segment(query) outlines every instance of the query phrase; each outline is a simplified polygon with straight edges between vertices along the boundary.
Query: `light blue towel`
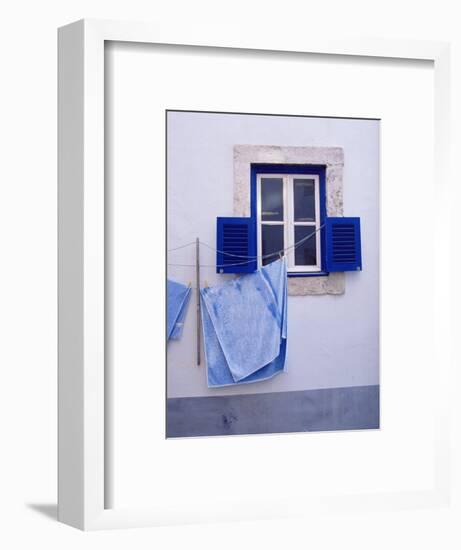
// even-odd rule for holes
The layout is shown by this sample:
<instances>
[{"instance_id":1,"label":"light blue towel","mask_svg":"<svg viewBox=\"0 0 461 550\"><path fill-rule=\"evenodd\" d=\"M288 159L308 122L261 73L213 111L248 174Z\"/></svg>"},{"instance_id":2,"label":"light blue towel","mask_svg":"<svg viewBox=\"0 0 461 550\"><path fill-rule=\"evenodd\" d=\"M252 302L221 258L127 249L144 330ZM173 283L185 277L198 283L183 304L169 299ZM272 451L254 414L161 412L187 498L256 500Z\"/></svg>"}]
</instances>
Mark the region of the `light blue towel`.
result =
<instances>
[{"instance_id":1,"label":"light blue towel","mask_svg":"<svg viewBox=\"0 0 461 550\"><path fill-rule=\"evenodd\" d=\"M191 293L191 288L180 283L167 279L167 340L176 340L181 337L183 328L184 321Z\"/></svg>"},{"instance_id":2,"label":"light blue towel","mask_svg":"<svg viewBox=\"0 0 461 550\"><path fill-rule=\"evenodd\" d=\"M287 327L287 283L285 258L270 264L253 273L245 275L219 286L201 289L202 319L207 367L208 387L215 387L261 381L272 377L285 370Z\"/></svg>"}]
</instances>

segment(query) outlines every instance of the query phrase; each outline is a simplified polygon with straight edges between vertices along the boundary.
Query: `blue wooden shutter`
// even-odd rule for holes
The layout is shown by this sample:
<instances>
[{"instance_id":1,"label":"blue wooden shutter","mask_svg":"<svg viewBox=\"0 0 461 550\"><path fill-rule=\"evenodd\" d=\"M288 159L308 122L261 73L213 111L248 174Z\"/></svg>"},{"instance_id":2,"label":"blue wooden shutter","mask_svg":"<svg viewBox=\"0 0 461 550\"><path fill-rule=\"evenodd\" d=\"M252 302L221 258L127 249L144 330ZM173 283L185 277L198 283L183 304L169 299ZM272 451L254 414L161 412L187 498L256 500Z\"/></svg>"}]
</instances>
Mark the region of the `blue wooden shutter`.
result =
<instances>
[{"instance_id":1,"label":"blue wooden shutter","mask_svg":"<svg viewBox=\"0 0 461 550\"><path fill-rule=\"evenodd\" d=\"M256 257L256 235L254 219L249 217L217 217L217 273L248 273L256 271L257 267L257 263L256 259L249 260L248 257Z\"/></svg>"},{"instance_id":2,"label":"blue wooden shutter","mask_svg":"<svg viewBox=\"0 0 461 550\"><path fill-rule=\"evenodd\" d=\"M325 221L325 239L326 245L325 266L325 270L329 272L354 271L362 269L361 249L360 218L356 217L327 217Z\"/></svg>"}]
</instances>

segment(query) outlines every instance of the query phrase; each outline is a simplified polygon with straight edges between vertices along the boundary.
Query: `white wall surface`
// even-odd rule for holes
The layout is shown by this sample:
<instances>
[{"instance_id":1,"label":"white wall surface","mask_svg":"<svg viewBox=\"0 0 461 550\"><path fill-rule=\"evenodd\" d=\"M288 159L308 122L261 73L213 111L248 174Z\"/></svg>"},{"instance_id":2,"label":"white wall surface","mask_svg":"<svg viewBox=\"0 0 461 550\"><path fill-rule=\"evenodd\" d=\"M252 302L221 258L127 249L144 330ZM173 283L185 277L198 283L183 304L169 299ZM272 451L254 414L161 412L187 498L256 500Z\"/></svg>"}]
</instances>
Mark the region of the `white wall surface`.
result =
<instances>
[{"instance_id":1,"label":"white wall surface","mask_svg":"<svg viewBox=\"0 0 461 550\"><path fill-rule=\"evenodd\" d=\"M253 393L379 384L379 121L370 120L169 112L168 120L168 248L175 248L197 237L215 248L216 244L216 216L233 216L233 146L237 144L342 147L344 151L344 215L361 217L363 272L346 273L346 293L338 296L288 296L288 338L287 371L267 381L225 388L207 388L204 359L200 368L196 366L196 328L194 291L186 320L182 339L168 343L168 396L175 397ZM195 268L169 265L168 272L170 277L186 284L190 281L195 285ZM171 252L168 257L168 264L194 264L196 248L192 247ZM202 286L205 279L211 284L223 282L225 277L216 274L215 269L205 267L201 269ZM202 245L200 263L207 265L216 265L216 254Z\"/></svg>"},{"instance_id":2,"label":"white wall surface","mask_svg":"<svg viewBox=\"0 0 461 550\"><path fill-rule=\"evenodd\" d=\"M410 510L363 514L348 510L343 514L320 516L309 522L298 518L220 525L203 525L156 529L132 529L124 532L82 533L51 520L56 504L56 112L56 27L83 17L174 22L185 27L201 21L210 25L229 24L237 32L243 25L255 30L261 20L261 3L235 0L229 6L210 0L184 1L110 0L45 0L41 2L20 0L2 5L0 42L2 47L1 126L0 138L2 146L0 220L3 268L0 272L2 344L0 348L2 377L0 407L2 423L2 451L0 455L1 517L0 547L14 550L45 545L49 549L166 549L186 548L215 549L217 544L224 550L257 544L269 549L305 547L306 541L320 548L370 549L370 540L376 550L386 550L390 547L457 550L461 543L459 527L459 498L454 499L454 507L437 510ZM306 33L306 21L315 21L316 30L330 37L339 34L376 36L453 41L453 67L461 67L461 40L459 30L459 3L452 0L429 2L390 0L384 3L365 0L318 2L285 1L281 10L279 1L265 0L264 5L264 25L275 32ZM461 148L459 99L461 95L461 80L458 72L453 79L454 147ZM460 496L459 446L455 444L454 480ZM454 398L455 420L461 417L461 401ZM461 280L460 264L456 262L453 277ZM452 424L453 433L459 435L458 421ZM458 368L456 388L460 386Z\"/></svg>"}]
</instances>

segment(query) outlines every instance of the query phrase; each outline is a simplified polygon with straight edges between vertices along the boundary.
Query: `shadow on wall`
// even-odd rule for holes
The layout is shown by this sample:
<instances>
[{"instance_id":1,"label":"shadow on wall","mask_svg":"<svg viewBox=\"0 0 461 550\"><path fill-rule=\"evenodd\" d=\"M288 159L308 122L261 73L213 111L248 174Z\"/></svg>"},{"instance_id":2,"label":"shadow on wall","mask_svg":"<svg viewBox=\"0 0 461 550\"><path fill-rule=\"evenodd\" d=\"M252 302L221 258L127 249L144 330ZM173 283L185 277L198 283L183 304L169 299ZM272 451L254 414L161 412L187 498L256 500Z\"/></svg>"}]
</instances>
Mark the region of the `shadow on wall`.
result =
<instances>
[{"instance_id":1,"label":"shadow on wall","mask_svg":"<svg viewBox=\"0 0 461 550\"><path fill-rule=\"evenodd\" d=\"M57 521L57 504L43 503L27 503L26 506L30 509L53 521Z\"/></svg>"}]
</instances>

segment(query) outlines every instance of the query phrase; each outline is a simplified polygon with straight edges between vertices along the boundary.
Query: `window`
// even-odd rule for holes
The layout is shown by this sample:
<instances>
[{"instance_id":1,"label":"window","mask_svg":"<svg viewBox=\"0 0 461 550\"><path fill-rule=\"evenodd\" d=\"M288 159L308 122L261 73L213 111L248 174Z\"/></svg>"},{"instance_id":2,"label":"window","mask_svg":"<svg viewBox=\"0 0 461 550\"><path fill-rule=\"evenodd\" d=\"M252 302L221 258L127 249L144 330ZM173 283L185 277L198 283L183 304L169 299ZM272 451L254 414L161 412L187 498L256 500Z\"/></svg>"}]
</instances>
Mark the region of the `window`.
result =
<instances>
[{"instance_id":1,"label":"window","mask_svg":"<svg viewBox=\"0 0 461 550\"><path fill-rule=\"evenodd\" d=\"M323 224L324 187L321 183L320 167L312 169L297 167L296 173L289 173L290 166L283 167L283 172L271 171L267 165L263 171L256 171L256 211L258 251L260 256L259 265L265 265L279 258L278 252L285 249L289 274L319 274L322 270L322 237L320 229Z\"/></svg>"},{"instance_id":2,"label":"window","mask_svg":"<svg viewBox=\"0 0 461 550\"><path fill-rule=\"evenodd\" d=\"M288 277L325 277L334 272L357 271L362 270L360 222L360 217L327 216L326 199L327 166L312 164L268 164L247 162L250 169L250 216L216 217L216 241L217 245L216 266L217 273L252 273L260 267L278 259L280 251L287 250ZM331 188L335 196L329 210L334 209L337 188L333 181ZM237 199L241 200L242 185L236 195ZM319 293L316 287L315 294Z\"/></svg>"}]
</instances>

